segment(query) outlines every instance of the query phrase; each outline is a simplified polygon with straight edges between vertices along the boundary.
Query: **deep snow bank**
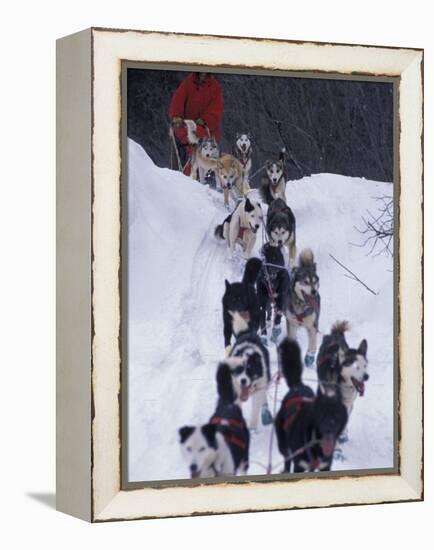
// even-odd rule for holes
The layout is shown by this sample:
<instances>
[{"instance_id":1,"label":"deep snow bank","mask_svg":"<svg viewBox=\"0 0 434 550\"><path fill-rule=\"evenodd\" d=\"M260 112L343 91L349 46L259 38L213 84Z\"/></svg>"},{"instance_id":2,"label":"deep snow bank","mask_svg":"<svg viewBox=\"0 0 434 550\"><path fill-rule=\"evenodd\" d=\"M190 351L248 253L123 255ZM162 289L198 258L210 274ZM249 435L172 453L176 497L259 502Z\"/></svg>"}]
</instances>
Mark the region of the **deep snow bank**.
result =
<instances>
[{"instance_id":1,"label":"deep snow bank","mask_svg":"<svg viewBox=\"0 0 434 550\"><path fill-rule=\"evenodd\" d=\"M225 278L237 281L242 275L241 259L229 260L224 246L214 240L213 229L227 214L222 205L222 197L177 172L156 167L140 146L129 140L129 343L129 475L131 481L189 477L179 454L177 428L182 425L206 422L214 410L216 395L214 376L217 362L223 355L221 304ZM367 338L371 378L367 384L365 396L357 400L349 425L350 441L341 447L346 460L334 462L334 469L376 468L392 466L393 422L393 390L392 261L384 256L366 256L367 250L350 244L361 242L361 237L354 227L361 224L361 215L376 208L375 197L391 193L391 184L327 174L287 183L287 199L297 218L297 246L299 251L306 246L312 247L318 267L322 305L319 329L325 334L336 319L349 319L352 329L346 339L356 347L362 338ZM261 464L266 463L270 431L268 427L252 437L250 474L264 473ZM370 294L362 285L347 278L345 271L330 258L330 253L358 275L377 295ZM316 388L316 369L307 369L304 375L306 381ZM274 472L279 472L281 460L275 447L273 453ZM301 330L299 339L302 349L307 348L305 335ZM278 394L280 400L287 389L281 382ZM275 353L272 349L272 372L276 370ZM256 252L262 241L259 235ZM270 401L275 389L270 388Z\"/></svg>"}]
</instances>

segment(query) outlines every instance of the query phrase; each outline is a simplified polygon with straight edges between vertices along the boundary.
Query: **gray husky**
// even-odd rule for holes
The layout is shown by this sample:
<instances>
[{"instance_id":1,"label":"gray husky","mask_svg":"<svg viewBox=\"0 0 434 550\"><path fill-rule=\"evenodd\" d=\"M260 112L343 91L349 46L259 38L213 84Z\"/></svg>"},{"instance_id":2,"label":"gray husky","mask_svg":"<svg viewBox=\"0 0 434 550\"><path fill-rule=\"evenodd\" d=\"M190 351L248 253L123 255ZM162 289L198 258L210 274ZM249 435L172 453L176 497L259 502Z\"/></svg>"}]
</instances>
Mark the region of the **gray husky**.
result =
<instances>
[{"instance_id":1,"label":"gray husky","mask_svg":"<svg viewBox=\"0 0 434 550\"><path fill-rule=\"evenodd\" d=\"M299 264L291 270L291 281L289 293L288 308L286 312L287 324L287 333L289 338L296 339L297 331L299 327L305 328L308 334L308 351L304 359L305 365L310 367L314 362L317 346L317 337L320 312L319 278L317 273L312 250L310 249L304 249L299 256Z\"/></svg>"},{"instance_id":2,"label":"gray husky","mask_svg":"<svg viewBox=\"0 0 434 550\"><path fill-rule=\"evenodd\" d=\"M282 199L279 198L272 201L268 210L266 228L267 234L270 240L270 244L277 247L288 246L289 257L293 260L296 255L296 222L295 217L291 209Z\"/></svg>"},{"instance_id":3,"label":"gray husky","mask_svg":"<svg viewBox=\"0 0 434 550\"><path fill-rule=\"evenodd\" d=\"M220 152L217 143L213 137L202 138L198 138L195 133L196 127L196 123L191 120L185 120L189 142L194 146L191 161L191 175L193 179L198 179L201 183L205 183L206 179L205 176L210 171L215 171L217 166L217 162L220 156Z\"/></svg>"},{"instance_id":4,"label":"gray husky","mask_svg":"<svg viewBox=\"0 0 434 550\"><path fill-rule=\"evenodd\" d=\"M267 160L265 167L266 171L261 179L260 194L264 202L270 205L272 201L279 198L286 202L285 190L286 190L285 159L285 150L280 151L279 160Z\"/></svg>"},{"instance_id":5,"label":"gray husky","mask_svg":"<svg viewBox=\"0 0 434 550\"><path fill-rule=\"evenodd\" d=\"M247 191L250 190L249 183L249 176L252 166L252 144L251 137L249 133L236 133L236 139L233 150L233 154L241 164L243 170L244 182L244 187Z\"/></svg>"}]
</instances>

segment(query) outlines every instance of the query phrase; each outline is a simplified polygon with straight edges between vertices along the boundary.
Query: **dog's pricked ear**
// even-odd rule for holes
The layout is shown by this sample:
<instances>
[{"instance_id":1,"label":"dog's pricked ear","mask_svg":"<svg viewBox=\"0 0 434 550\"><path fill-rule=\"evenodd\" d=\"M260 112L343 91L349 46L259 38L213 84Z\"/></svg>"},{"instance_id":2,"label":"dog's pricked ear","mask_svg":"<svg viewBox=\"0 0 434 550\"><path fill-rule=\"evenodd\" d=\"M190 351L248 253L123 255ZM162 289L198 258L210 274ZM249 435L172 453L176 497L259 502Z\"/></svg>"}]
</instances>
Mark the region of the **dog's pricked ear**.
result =
<instances>
[{"instance_id":1,"label":"dog's pricked ear","mask_svg":"<svg viewBox=\"0 0 434 550\"><path fill-rule=\"evenodd\" d=\"M238 132L236 132L236 139L238 140L240 137L242 135Z\"/></svg>"},{"instance_id":2,"label":"dog's pricked ear","mask_svg":"<svg viewBox=\"0 0 434 550\"><path fill-rule=\"evenodd\" d=\"M231 286L230 282L226 279L225 280L225 289L228 291L229 290Z\"/></svg>"},{"instance_id":3,"label":"dog's pricked ear","mask_svg":"<svg viewBox=\"0 0 434 550\"><path fill-rule=\"evenodd\" d=\"M248 197L246 197L245 202L245 210L246 212L250 212L254 210L254 206L251 202Z\"/></svg>"},{"instance_id":4,"label":"dog's pricked ear","mask_svg":"<svg viewBox=\"0 0 434 550\"><path fill-rule=\"evenodd\" d=\"M202 433L204 436L208 444L211 448L217 449L216 432L216 428L217 428L215 424L209 424L211 423L204 425L203 425L201 429Z\"/></svg>"},{"instance_id":5,"label":"dog's pricked ear","mask_svg":"<svg viewBox=\"0 0 434 550\"><path fill-rule=\"evenodd\" d=\"M366 358L367 352L367 343L366 339L363 339L360 344L358 349L358 353L362 355L362 356Z\"/></svg>"},{"instance_id":6,"label":"dog's pricked ear","mask_svg":"<svg viewBox=\"0 0 434 550\"><path fill-rule=\"evenodd\" d=\"M183 443L189 438L194 431L195 429L195 427L191 426L184 426L179 429L180 442Z\"/></svg>"},{"instance_id":7,"label":"dog's pricked ear","mask_svg":"<svg viewBox=\"0 0 434 550\"><path fill-rule=\"evenodd\" d=\"M229 365L226 363L220 363L217 370L216 380L217 382L217 392L219 396L222 400L230 402L234 402L236 397L233 388L231 371Z\"/></svg>"}]
</instances>

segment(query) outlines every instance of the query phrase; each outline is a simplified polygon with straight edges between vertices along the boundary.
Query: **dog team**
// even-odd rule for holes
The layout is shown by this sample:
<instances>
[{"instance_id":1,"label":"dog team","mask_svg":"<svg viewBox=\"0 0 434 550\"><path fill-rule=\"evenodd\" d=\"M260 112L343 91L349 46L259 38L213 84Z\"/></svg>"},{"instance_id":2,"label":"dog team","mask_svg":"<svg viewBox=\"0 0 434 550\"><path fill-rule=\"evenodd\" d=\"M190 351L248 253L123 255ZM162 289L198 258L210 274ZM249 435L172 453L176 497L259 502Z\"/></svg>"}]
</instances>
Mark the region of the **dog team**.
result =
<instances>
[{"instance_id":1,"label":"dog team","mask_svg":"<svg viewBox=\"0 0 434 550\"><path fill-rule=\"evenodd\" d=\"M237 244L241 247L247 260L242 281L230 283L227 279L222 300L225 359L220 362L216 370L217 405L207 424L199 426L183 426L179 431L181 450L192 479L248 474L250 435L258 430L260 422L264 425L273 423L279 452L282 456L284 473L294 473L331 470L336 441L346 441L347 426L357 395L364 396L364 385L368 378L367 343L364 339L357 348L350 348L344 334L350 329L347 322L336 322L323 338L317 356L317 343L320 312L319 278L312 250L306 248L300 252L296 266L296 219L286 200L285 151L281 151L279 160L267 160L259 191L264 204L250 198L249 176L252 165L252 143L249 134L236 135L233 154L220 155L216 142L210 137L198 139L195 133L195 122L186 120L185 125L193 147L191 176L204 182L209 171L214 172L224 194L224 205L229 208L230 198L236 203L233 211L215 229L215 238L225 241L232 254ZM272 380L267 335L267 324L271 325L271 340L277 347L278 369L274 379L283 376L288 388L274 419L267 404L267 393ZM314 366L315 356L318 381L316 393L303 382L303 368ZM308 347L303 363L296 333L301 326L307 331ZM261 259L251 257L259 228L264 229L265 241L261 249ZM248 399L252 402L249 423L244 419L242 407ZM286 319L287 336L277 345L281 332L282 317Z\"/></svg>"}]
</instances>

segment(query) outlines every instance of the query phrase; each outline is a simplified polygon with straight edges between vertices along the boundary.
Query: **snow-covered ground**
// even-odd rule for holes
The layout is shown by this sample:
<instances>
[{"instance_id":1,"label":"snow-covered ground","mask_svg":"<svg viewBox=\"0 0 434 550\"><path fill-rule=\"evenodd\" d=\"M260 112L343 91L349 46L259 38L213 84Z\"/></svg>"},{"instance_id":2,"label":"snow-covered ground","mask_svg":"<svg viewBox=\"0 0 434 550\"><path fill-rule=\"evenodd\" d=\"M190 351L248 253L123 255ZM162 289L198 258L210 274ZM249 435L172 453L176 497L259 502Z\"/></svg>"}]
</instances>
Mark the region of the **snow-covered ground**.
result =
<instances>
[{"instance_id":1,"label":"snow-covered ground","mask_svg":"<svg viewBox=\"0 0 434 550\"><path fill-rule=\"evenodd\" d=\"M236 259L229 259L225 245L214 238L214 227L227 215L221 196L180 173L156 167L143 149L130 139L128 160L129 166L129 262L128 419L129 481L180 479L190 477L179 450L178 428L185 424L199 424L207 422L216 404L215 370L224 353L221 303L225 277L231 281L240 280L244 264L240 253ZM366 384L365 396L357 399L349 424L349 442L340 445L341 454L332 466L334 470L385 468L393 466L393 284L392 261L383 255L369 256L366 249L351 245L362 241L354 226L361 226L361 217L367 209L375 211L375 197L391 193L391 184L322 173L287 184L287 200L295 214L297 222L297 248L312 247L320 277L321 311L319 330L326 334L335 320L349 319L352 329L346 336L350 345L357 347L362 338L367 338L370 380ZM269 426L252 435L249 474L263 474L267 462L271 430ZM345 271L330 258L330 253L360 277L377 295L370 293L360 284L345 276ZM274 440L272 459L274 473L281 473L282 463ZM305 369L304 380L316 389L316 369ZM282 380L279 385L277 407L287 388ZM303 352L308 344L303 330L299 331L299 339ZM272 374L277 370L275 351L271 348ZM272 383L269 392L269 402L272 409L275 387ZM256 249L262 244L262 237L258 234Z\"/></svg>"}]
</instances>

